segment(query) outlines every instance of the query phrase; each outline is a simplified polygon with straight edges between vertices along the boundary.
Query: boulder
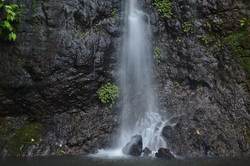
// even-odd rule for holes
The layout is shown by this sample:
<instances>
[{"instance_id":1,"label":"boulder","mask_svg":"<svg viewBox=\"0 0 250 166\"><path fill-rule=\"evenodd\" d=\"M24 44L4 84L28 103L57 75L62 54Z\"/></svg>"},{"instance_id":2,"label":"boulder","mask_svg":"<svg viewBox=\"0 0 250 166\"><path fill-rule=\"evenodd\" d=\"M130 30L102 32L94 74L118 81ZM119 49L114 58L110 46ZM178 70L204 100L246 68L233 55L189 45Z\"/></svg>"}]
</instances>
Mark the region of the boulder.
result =
<instances>
[{"instance_id":1,"label":"boulder","mask_svg":"<svg viewBox=\"0 0 250 166\"><path fill-rule=\"evenodd\" d=\"M171 159L175 158L173 154L171 153L169 149L164 148L160 148L156 154L155 155L156 157L161 158Z\"/></svg>"},{"instance_id":2,"label":"boulder","mask_svg":"<svg viewBox=\"0 0 250 166\"><path fill-rule=\"evenodd\" d=\"M150 154L152 154L152 151L147 147L145 147L142 152L143 152L144 155L147 156Z\"/></svg>"},{"instance_id":3,"label":"boulder","mask_svg":"<svg viewBox=\"0 0 250 166\"><path fill-rule=\"evenodd\" d=\"M138 156L140 156L142 153L142 136L140 135L135 135L131 137L131 141L126 144L127 145L122 148L122 152L127 155Z\"/></svg>"}]
</instances>

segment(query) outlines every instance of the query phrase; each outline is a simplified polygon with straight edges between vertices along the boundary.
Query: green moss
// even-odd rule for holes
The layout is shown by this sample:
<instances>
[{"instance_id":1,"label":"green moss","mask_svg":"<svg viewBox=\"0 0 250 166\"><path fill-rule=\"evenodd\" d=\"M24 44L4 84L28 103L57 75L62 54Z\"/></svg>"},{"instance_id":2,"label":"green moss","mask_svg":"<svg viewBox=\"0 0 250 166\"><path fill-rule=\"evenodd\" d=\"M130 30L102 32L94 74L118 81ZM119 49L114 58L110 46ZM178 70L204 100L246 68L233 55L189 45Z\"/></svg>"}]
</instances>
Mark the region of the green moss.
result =
<instances>
[{"instance_id":1,"label":"green moss","mask_svg":"<svg viewBox=\"0 0 250 166\"><path fill-rule=\"evenodd\" d=\"M89 35L89 32L88 31L84 32L83 32L79 30L75 30L75 33L78 38L82 39Z\"/></svg>"},{"instance_id":2,"label":"green moss","mask_svg":"<svg viewBox=\"0 0 250 166\"><path fill-rule=\"evenodd\" d=\"M214 41L214 36L210 34L206 33L208 34L204 34L202 37L202 40L206 45Z\"/></svg>"},{"instance_id":3,"label":"green moss","mask_svg":"<svg viewBox=\"0 0 250 166\"><path fill-rule=\"evenodd\" d=\"M160 13L161 13L163 18L171 18L173 14L172 11L173 6L173 2L172 2L169 0L151 0L153 5L155 6L156 10Z\"/></svg>"},{"instance_id":4,"label":"green moss","mask_svg":"<svg viewBox=\"0 0 250 166\"><path fill-rule=\"evenodd\" d=\"M155 61L159 63L161 58L160 54L161 52L160 48L159 47L155 47L154 49L154 53L153 58Z\"/></svg>"},{"instance_id":5,"label":"green moss","mask_svg":"<svg viewBox=\"0 0 250 166\"><path fill-rule=\"evenodd\" d=\"M234 33L228 36L226 39L230 45L231 45L233 49L236 53L242 55L240 56L244 56L243 53L244 55L244 50L241 45L240 42L240 41L244 35L245 32L244 31L241 31Z\"/></svg>"},{"instance_id":6,"label":"green moss","mask_svg":"<svg viewBox=\"0 0 250 166\"><path fill-rule=\"evenodd\" d=\"M245 57L244 59L243 57L243 62L244 68L248 77L250 77L250 57Z\"/></svg>"},{"instance_id":7,"label":"green moss","mask_svg":"<svg viewBox=\"0 0 250 166\"><path fill-rule=\"evenodd\" d=\"M181 41L180 37L177 37L175 41L177 42L181 42L182 40Z\"/></svg>"},{"instance_id":8,"label":"green moss","mask_svg":"<svg viewBox=\"0 0 250 166\"><path fill-rule=\"evenodd\" d=\"M35 123L24 127L22 127L15 133L13 135L12 139L10 140L10 144L9 144L11 152L15 155L19 155L20 154L31 145L36 143L41 140L40 139L42 134L43 128L41 124Z\"/></svg>"},{"instance_id":9,"label":"green moss","mask_svg":"<svg viewBox=\"0 0 250 166\"><path fill-rule=\"evenodd\" d=\"M225 42L224 38L221 38L220 36L212 35L208 35L210 34L206 35L206 38L203 36L202 40L205 44L206 45L208 46L205 53L207 56L212 57L222 52L226 49Z\"/></svg>"},{"instance_id":10,"label":"green moss","mask_svg":"<svg viewBox=\"0 0 250 166\"><path fill-rule=\"evenodd\" d=\"M178 88L179 86L180 88L180 83L178 81L174 80L173 82L174 86Z\"/></svg>"},{"instance_id":11,"label":"green moss","mask_svg":"<svg viewBox=\"0 0 250 166\"><path fill-rule=\"evenodd\" d=\"M188 34L189 33L193 33L194 28L193 27L193 20L191 20L184 22L182 25L183 31Z\"/></svg>"},{"instance_id":12,"label":"green moss","mask_svg":"<svg viewBox=\"0 0 250 166\"><path fill-rule=\"evenodd\" d=\"M118 10L117 8L114 8L111 14L111 17L114 18L117 16Z\"/></svg>"},{"instance_id":13,"label":"green moss","mask_svg":"<svg viewBox=\"0 0 250 166\"><path fill-rule=\"evenodd\" d=\"M242 19L241 22L241 29L227 36L225 41L231 46L231 48L237 56L238 55L242 60L244 69L245 69L248 79L250 78L250 24L249 20L243 21Z\"/></svg>"},{"instance_id":14,"label":"green moss","mask_svg":"<svg viewBox=\"0 0 250 166\"><path fill-rule=\"evenodd\" d=\"M104 27L100 25L96 25L93 27L96 34L102 34L100 35L105 34L105 27Z\"/></svg>"}]
</instances>

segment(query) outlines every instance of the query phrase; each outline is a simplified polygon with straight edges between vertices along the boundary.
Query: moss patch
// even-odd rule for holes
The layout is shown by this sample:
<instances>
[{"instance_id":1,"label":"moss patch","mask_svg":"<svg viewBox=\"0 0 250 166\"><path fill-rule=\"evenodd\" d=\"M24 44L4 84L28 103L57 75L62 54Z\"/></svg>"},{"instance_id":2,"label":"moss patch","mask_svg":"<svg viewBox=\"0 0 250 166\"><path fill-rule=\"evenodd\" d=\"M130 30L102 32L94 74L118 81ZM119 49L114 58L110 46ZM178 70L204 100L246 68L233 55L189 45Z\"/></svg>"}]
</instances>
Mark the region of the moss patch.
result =
<instances>
[{"instance_id":1,"label":"moss patch","mask_svg":"<svg viewBox=\"0 0 250 166\"><path fill-rule=\"evenodd\" d=\"M169 20L172 16L173 15L172 10L173 6L173 2L172 2L169 0L151 0L153 5L154 5L156 9L160 14L161 12L161 17L165 18L169 18Z\"/></svg>"},{"instance_id":2,"label":"moss patch","mask_svg":"<svg viewBox=\"0 0 250 166\"><path fill-rule=\"evenodd\" d=\"M15 133L13 135L12 139L10 140L10 144L9 144L11 152L15 155L19 155L20 154L24 151L31 145L36 143L41 140L40 139L42 134L43 129L41 124L35 123L34 123L21 128Z\"/></svg>"},{"instance_id":3,"label":"moss patch","mask_svg":"<svg viewBox=\"0 0 250 166\"><path fill-rule=\"evenodd\" d=\"M250 57L245 57L247 58L243 58L243 62L244 68L248 77L250 77Z\"/></svg>"}]
</instances>

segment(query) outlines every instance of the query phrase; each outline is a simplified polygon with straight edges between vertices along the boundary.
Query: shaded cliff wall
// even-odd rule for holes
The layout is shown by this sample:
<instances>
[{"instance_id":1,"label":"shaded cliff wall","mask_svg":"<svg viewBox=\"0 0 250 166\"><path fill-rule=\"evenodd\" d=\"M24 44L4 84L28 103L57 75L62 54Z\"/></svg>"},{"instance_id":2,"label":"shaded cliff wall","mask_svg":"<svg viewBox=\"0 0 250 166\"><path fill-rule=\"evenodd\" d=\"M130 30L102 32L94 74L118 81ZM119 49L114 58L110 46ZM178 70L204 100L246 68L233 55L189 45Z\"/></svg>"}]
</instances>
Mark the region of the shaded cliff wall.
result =
<instances>
[{"instance_id":1,"label":"shaded cliff wall","mask_svg":"<svg viewBox=\"0 0 250 166\"><path fill-rule=\"evenodd\" d=\"M160 57L155 63L155 86L158 96L159 104L163 114L165 113L170 120L163 130L163 134L166 138L168 144L168 148L177 155L193 157L210 155L229 156L249 156L250 152L250 139L249 92L249 78L248 58L250 55L250 35L249 22L250 14L250 5L249 1L217 0L175 0L171 9L173 14L171 18L162 18L162 13L155 12L155 7L146 8L150 14L155 38L154 43L155 48L160 48ZM240 26L240 20L245 20L241 22L248 22ZM146 1L149 3L145 6L150 6L150 1Z\"/></svg>"},{"instance_id":2,"label":"shaded cliff wall","mask_svg":"<svg viewBox=\"0 0 250 166\"><path fill-rule=\"evenodd\" d=\"M106 108L99 101L97 92L101 85L108 82L115 82L114 77L115 73L116 59L119 50L120 36L119 26L120 20L119 12L114 13L115 10L121 11L121 6L120 1L116 0L103 1L95 0L32 0L28 1L12 1L18 3L25 3L23 15L17 35L17 42L10 42L4 39L0 41L0 125L1 133L0 138L1 142L0 149L1 156L22 155L34 156L39 155L74 154L95 152L96 150L110 145L112 134L116 125L116 112Z\"/></svg>"}]
</instances>

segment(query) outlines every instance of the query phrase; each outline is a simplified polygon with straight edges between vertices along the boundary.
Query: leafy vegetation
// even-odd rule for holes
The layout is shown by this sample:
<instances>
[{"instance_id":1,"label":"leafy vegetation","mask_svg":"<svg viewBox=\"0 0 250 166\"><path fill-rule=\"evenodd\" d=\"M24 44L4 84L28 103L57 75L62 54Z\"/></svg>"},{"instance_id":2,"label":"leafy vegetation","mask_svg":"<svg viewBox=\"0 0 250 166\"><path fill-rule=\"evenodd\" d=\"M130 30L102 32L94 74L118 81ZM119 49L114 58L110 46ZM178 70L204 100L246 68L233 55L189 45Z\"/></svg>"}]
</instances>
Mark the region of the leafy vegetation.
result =
<instances>
[{"instance_id":1,"label":"leafy vegetation","mask_svg":"<svg viewBox=\"0 0 250 166\"><path fill-rule=\"evenodd\" d=\"M21 17L22 9L23 5L13 4L6 5L5 0L0 0L0 37L2 37L6 34L8 34L8 40L13 41L11 40L15 41L17 36L16 35L15 31L17 27L17 22L20 21Z\"/></svg>"},{"instance_id":2,"label":"leafy vegetation","mask_svg":"<svg viewBox=\"0 0 250 166\"><path fill-rule=\"evenodd\" d=\"M159 63L160 61L161 56L160 55L161 51L159 47L155 47L154 50L154 52L153 57L155 61Z\"/></svg>"},{"instance_id":3,"label":"leafy vegetation","mask_svg":"<svg viewBox=\"0 0 250 166\"><path fill-rule=\"evenodd\" d=\"M173 14L172 12L173 2L172 2L169 0L151 0L153 5L154 5L157 11L161 13L163 18L171 18Z\"/></svg>"},{"instance_id":4,"label":"leafy vegetation","mask_svg":"<svg viewBox=\"0 0 250 166\"><path fill-rule=\"evenodd\" d=\"M184 22L182 26L184 32L188 34L188 33L192 32L193 28L193 22L191 19L190 21Z\"/></svg>"},{"instance_id":5,"label":"leafy vegetation","mask_svg":"<svg viewBox=\"0 0 250 166\"><path fill-rule=\"evenodd\" d=\"M83 32L79 30L75 30L75 33L78 38L82 39L86 37L88 34L89 36L89 32L88 31L84 32Z\"/></svg>"},{"instance_id":6,"label":"leafy vegetation","mask_svg":"<svg viewBox=\"0 0 250 166\"><path fill-rule=\"evenodd\" d=\"M174 86L178 88L179 86L180 88L180 83L178 81L174 80L173 82Z\"/></svg>"},{"instance_id":7,"label":"leafy vegetation","mask_svg":"<svg viewBox=\"0 0 250 166\"><path fill-rule=\"evenodd\" d=\"M243 26L250 22L250 19L246 19L248 20L240 20L240 26Z\"/></svg>"},{"instance_id":8,"label":"leafy vegetation","mask_svg":"<svg viewBox=\"0 0 250 166\"><path fill-rule=\"evenodd\" d=\"M244 36L244 32L242 31L238 32L237 32L230 35L226 38L228 42L233 48L234 51L242 56L244 56L244 50L241 45L240 41Z\"/></svg>"},{"instance_id":9,"label":"leafy vegetation","mask_svg":"<svg viewBox=\"0 0 250 166\"><path fill-rule=\"evenodd\" d=\"M115 103L115 99L119 97L119 89L116 85L109 83L105 83L107 84L103 84L98 92L99 96L99 100L100 99L102 103L107 104L108 104L109 108L112 108Z\"/></svg>"},{"instance_id":10,"label":"leafy vegetation","mask_svg":"<svg viewBox=\"0 0 250 166\"><path fill-rule=\"evenodd\" d=\"M176 41L177 42L181 42L182 41L179 36L178 38L177 36Z\"/></svg>"},{"instance_id":11,"label":"leafy vegetation","mask_svg":"<svg viewBox=\"0 0 250 166\"><path fill-rule=\"evenodd\" d=\"M116 8L114 8L111 14L111 18L112 16L113 18L116 17L117 13L118 13L118 9Z\"/></svg>"}]
</instances>

